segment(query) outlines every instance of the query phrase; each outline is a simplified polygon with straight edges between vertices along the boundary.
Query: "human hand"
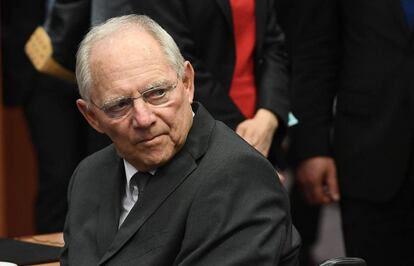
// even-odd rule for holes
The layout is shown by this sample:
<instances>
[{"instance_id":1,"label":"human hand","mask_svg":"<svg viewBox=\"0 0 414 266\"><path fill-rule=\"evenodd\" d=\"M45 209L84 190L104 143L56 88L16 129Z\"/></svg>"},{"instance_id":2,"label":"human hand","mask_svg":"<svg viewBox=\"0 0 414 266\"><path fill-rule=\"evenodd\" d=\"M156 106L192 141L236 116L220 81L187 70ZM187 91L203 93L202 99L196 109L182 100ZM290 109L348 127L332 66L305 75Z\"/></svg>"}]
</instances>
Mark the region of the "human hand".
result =
<instances>
[{"instance_id":1,"label":"human hand","mask_svg":"<svg viewBox=\"0 0 414 266\"><path fill-rule=\"evenodd\" d=\"M314 157L301 162L299 165L296 172L296 178L302 190L307 201L312 204L325 204L335 202L339 200L340 196L337 182L336 167L333 159L329 157Z\"/></svg>"},{"instance_id":2,"label":"human hand","mask_svg":"<svg viewBox=\"0 0 414 266\"><path fill-rule=\"evenodd\" d=\"M236 129L236 133L266 157L268 156L269 151L273 138L273 136L279 125L277 117L271 112L265 109L259 109L255 115L252 119L247 119L242 122L238 125Z\"/></svg>"}]
</instances>

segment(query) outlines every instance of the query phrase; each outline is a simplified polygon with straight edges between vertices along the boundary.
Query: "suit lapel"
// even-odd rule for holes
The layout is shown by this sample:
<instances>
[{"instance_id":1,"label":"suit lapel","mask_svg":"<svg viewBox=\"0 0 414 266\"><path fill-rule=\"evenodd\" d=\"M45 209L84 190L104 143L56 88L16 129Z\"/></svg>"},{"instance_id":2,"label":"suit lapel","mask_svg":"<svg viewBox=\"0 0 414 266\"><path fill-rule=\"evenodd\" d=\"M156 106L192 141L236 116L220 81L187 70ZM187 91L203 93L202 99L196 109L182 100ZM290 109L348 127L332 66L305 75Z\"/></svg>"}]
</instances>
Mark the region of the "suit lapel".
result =
<instances>
[{"instance_id":1,"label":"suit lapel","mask_svg":"<svg viewBox=\"0 0 414 266\"><path fill-rule=\"evenodd\" d=\"M198 109L185 145L174 157L168 164L158 169L155 175L151 177L145 189L143 197L132 209L117 233L112 243L98 264L103 263L120 250L123 245L137 232L148 219L168 198L181 184L197 166L197 160L204 154L208 147L208 140L215 122L202 107L195 104L193 110Z\"/></svg>"},{"instance_id":2,"label":"suit lapel","mask_svg":"<svg viewBox=\"0 0 414 266\"><path fill-rule=\"evenodd\" d=\"M255 3L255 10L256 30L256 44L255 49L259 49L262 45L263 40L265 35L266 27L266 19L268 19L267 14L266 16L267 8L274 8L265 6L267 5L265 0L256 0Z\"/></svg>"},{"instance_id":3,"label":"suit lapel","mask_svg":"<svg viewBox=\"0 0 414 266\"><path fill-rule=\"evenodd\" d=\"M230 0L216 0L216 1L219 6L221 11L222 11L225 18L228 24L229 28L229 30L230 28L232 33L233 31L233 24L231 8L229 1Z\"/></svg>"},{"instance_id":4,"label":"suit lapel","mask_svg":"<svg viewBox=\"0 0 414 266\"><path fill-rule=\"evenodd\" d=\"M123 193L125 182L125 173L122 160L116 153L115 148L113 151L114 160L111 160L115 163L105 165L102 173L105 173L100 184L99 183L100 189L99 191L100 195L100 203L97 233L97 240L100 254L104 254L106 250L111 244L118 230L119 219L120 215L120 208L121 196ZM118 199L120 200L113 200Z\"/></svg>"}]
</instances>

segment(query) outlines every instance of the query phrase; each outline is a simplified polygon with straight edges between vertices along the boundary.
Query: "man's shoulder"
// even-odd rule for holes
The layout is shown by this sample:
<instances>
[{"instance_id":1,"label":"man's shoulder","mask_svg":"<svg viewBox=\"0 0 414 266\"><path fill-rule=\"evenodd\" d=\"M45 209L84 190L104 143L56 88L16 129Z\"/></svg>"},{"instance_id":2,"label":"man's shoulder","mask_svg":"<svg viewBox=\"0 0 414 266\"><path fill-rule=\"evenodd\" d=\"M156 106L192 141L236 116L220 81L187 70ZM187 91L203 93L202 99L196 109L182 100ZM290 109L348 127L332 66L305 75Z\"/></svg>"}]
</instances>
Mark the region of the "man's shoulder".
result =
<instances>
[{"instance_id":1,"label":"man's shoulder","mask_svg":"<svg viewBox=\"0 0 414 266\"><path fill-rule=\"evenodd\" d=\"M118 163L121 158L119 157L113 144L111 144L106 147L88 156L81 161L78 166L77 171L78 172L81 170L86 172L93 171L104 171L104 169L108 167L112 167Z\"/></svg>"},{"instance_id":2,"label":"man's shoulder","mask_svg":"<svg viewBox=\"0 0 414 266\"><path fill-rule=\"evenodd\" d=\"M235 132L223 123L219 121L216 121L215 129L212 134L211 143L210 143L213 147L216 146L225 154L229 153L237 155L244 154L252 156L257 156L265 159L256 149L249 144Z\"/></svg>"},{"instance_id":3,"label":"man's shoulder","mask_svg":"<svg viewBox=\"0 0 414 266\"><path fill-rule=\"evenodd\" d=\"M275 170L269 161L254 148L250 145L231 129L222 122L214 119L204 107L198 103L194 103L193 108L196 114L194 122L188 137L184 148L198 164L198 169L196 172L202 176L209 175L209 178L219 177L223 177L222 173L228 173L229 176L236 176L241 168L243 176L248 176L252 174L261 176L259 178L267 176L275 177ZM241 176L238 180L242 180Z\"/></svg>"},{"instance_id":4,"label":"man's shoulder","mask_svg":"<svg viewBox=\"0 0 414 266\"><path fill-rule=\"evenodd\" d=\"M73 173L71 180L71 185L75 191L90 191L95 189L96 185L101 183L102 178L109 178L118 176L121 172L120 171L122 164L120 163L122 159L117 154L115 147L111 144L105 148L90 155L81 161L78 166Z\"/></svg>"},{"instance_id":5,"label":"man's shoulder","mask_svg":"<svg viewBox=\"0 0 414 266\"><path fill-rule=\"evenodd\" d=\"M239 136L231 129L221 122L217 121L215 129L212 134L210 142L209 148L206 154L206 159L218 169L221 168L226 169L226 172L241 169L245 169L246 173L256 172L257 173L275 173L272 164L261 154L253 147Z\"/></svg>"},{"instance_id":6,"label":"man's shoulder","mask_svg":"<svg viewBox=\"0 0 414 266\"><path fill-rule=\"evenodd\" d=\"M249 201L261 200L267 198L276 201L283 205L283 208L287 208L288 196L286 191L280 181L275 169L268 159L266 158L229 128L220 122L216 122L216 125L212 133L207 151L198 163L198 167L193 173L193 179L197 184L197 194L196 198L204 202L204 198L208 197L213 194L223 198L240 197ZM247 196L251 191L261 195L261 199Z\"/></svg>"}]
</instances>

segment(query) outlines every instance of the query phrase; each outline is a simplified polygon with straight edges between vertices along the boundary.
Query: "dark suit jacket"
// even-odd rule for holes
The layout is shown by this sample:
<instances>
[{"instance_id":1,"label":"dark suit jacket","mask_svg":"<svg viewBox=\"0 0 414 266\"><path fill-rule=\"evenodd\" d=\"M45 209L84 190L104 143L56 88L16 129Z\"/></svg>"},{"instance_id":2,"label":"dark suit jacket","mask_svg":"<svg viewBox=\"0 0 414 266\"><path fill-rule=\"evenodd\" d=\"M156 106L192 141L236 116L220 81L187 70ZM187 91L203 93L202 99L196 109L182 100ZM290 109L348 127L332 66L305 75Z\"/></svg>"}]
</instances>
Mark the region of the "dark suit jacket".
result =
<instances>
[{"instance_id":1,"label":"dark suit jacket","mask_svg":"<svg viewBox=\"0 0 414 266\"><path fill-rule=\"evenodd\" d=\"M341 191L342 195L378 201L388 200L397 193L407 176L410 156L413 152L414 85L412 72L414 68L414 34L409 29L399 0L313 0L311 1L297 1L295 6L297 22L295 27L293 53L293 109L299 120L299 124L295 132L295 147L298 160L318 155L336 156ZM336 116L331 112L336 98ZM332 126L334 131L333 142L330 137Z\"/></svg>"},{"instance_id":2,"label":"dark suit jacket","mask_svg":"<svg viewBox=\"0 0 414 266\"><path fill-rule=\"evenodd\" d=\"M46 11L46 0L40 0L29 1L19 0L2 0L0 9L1 13L1 52L2 74L2 90L4 103L8 105L20 105L26 102L32 91L37 89L36 77L37 73L24 53L24 45L27 40L36 27L43 22Z\"/></svg>"},{"instance_id":3,"label":"dark suit jacket","mask_svg":"<svg viewBox=\"0 0 414 266\"><path fill-rule=\"evenodd\" d=\"M125 176L122 160L111 146L85 159L74 172L69 189L69 212L66 223L65 236L65 247L62 257L63 265L191 265L296 265L298 246L298 236L291 223L287 196L272 167L267 161L223 124L214 120L201 105L196 104L194 122L184 147L168 164L158 169L145 188L143 197L133 208L119 230L118 225Z\"/></svg>"}]
</instances>

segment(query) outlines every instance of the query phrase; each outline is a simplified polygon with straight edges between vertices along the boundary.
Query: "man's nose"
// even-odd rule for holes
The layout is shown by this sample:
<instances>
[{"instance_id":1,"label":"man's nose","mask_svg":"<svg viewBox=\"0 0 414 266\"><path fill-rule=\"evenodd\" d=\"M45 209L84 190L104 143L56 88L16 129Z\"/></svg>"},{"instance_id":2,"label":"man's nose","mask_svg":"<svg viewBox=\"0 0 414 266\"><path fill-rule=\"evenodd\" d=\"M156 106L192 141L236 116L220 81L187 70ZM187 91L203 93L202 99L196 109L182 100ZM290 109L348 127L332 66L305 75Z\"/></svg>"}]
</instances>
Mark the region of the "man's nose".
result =
<instances>
[{"instance_id":1,"label":"man's nose","mask_svg":"<svg viewBox=\"0 0 414 266\"><path fill-rule=\"evenodd\" d=\"M148 103L144 102L142 98L138 99L136 99L133 104L132 111L133 125L134 127L143 128L151 126L155 121L156 117L151 107Z\"/></svg>"}]
</instances>

